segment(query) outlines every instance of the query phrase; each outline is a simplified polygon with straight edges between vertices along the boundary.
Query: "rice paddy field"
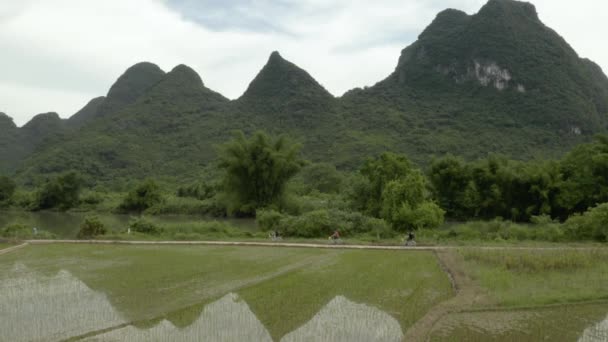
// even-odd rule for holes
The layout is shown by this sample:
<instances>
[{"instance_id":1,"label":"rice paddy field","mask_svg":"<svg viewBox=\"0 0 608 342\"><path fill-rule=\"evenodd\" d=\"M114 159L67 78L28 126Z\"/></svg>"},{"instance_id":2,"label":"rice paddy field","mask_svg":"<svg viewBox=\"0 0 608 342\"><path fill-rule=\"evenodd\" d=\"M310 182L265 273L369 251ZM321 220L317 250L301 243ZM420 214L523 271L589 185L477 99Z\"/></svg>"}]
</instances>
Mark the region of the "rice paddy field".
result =
<instances>
[{"instance_id":1,"label":"rice paddy field","mask_svg":"<svg viewBox=\"0 0 608 342\"><path fill-rule=\"evenodd\" d=\"M432 251L396 250L364 250L223 246L201 246L51 244L28 246L0 256L0 341L489 341L608 341L608 250L599 248L557 250L464 248Z\"/></svg>"},{"instance_id":2,"label":"rice paddy field","mask_svg":"<svg viewBox=\"0 0 608 342\"><path fill-rule=\"evenodd\" d=\"M401 341L405 330L435 305L453 296L452 285L433 254L429 252L326 250L297 248L79 245L32 245L2 256L0 260L0 328L3 341L52 341L75 340L98 341L235 341L372 340Z\"/></svg>"}]
</instances>

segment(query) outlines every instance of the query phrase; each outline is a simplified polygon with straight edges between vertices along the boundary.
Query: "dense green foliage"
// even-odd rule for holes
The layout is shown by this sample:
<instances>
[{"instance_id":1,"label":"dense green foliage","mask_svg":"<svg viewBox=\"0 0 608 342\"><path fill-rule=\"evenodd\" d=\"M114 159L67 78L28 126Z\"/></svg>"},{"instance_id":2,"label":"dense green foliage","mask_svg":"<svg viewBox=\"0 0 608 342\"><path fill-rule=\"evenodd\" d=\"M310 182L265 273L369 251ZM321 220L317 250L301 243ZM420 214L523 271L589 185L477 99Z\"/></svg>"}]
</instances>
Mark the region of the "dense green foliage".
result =
<instances>
[{"instance_id":1,"label":"dense green foliage","mask_svg":"<svg viewBox=\"0 0 608 342\"><path fill-rule=\"evenodd\" d=\"M163 197L159 187L155 181L151 179L147 179L139 184L131 191L127 195L119 206L119 210L129 212L141 212L158 204L163 201Z\"/></svg>"},{"instance_id":2,"label":"dense green foliage","mask_svg":"<svg viewBox=\"0 0 608 342\"><path fill-rule=\"evenodd\" d=\"M564 220L574 213L580 213L599 203L608 202L608 139L601 135L595 142L578 146L559 161L541 161L519 162L496 156L470 163L466 162L459 158L449 156L433 161L429 173L429 177L439 203L447 212L448 216L459 219L482 218L489 219L501 217L519 221L529 221L532 216L547 215Z\"/></svg>"},{"instance_id":3,"label":"dense green foliage","mask_svg":"<svg viewBox=\"0 0 608 342\"><path fill-rule=\"evenodd\" d=\"M129 225L130 229L135 232L144 233L142 234L158 235L162 233L163 229L157 225L153 222L143 217L132 219Z\"/></svg>"},{"instance_id":4,"label":"dense green foliage","mask_svg":"<svg viewBox=\"0 0 608 342\"><path fill-rule=\"evenodd\" d=\"M608 242L608 203L605 203L593 208L581 215L574 215L565 223L566 227L566 231L572 240L594 240L602 242Z\"/></svg>"},{"instance_id":5,"label":"dense green foliage","mask_svg":"<svg viewBox=\"0 0 608 342\"><path fill-rule=\"evenodd\" d=\"M430 193L427 189L426 179L420 170L414 168L405 156L389 153L385 153L376 159L369 159L363 166L360 172L363 177L356 185L352 197L353 206L367 214L373 217L382 218L391 224L396 231L404 232L424 228L434 228L439 226L443 223L444 211L431 201Z\"/></svg>"},{"instance_id":6,"label":"dense green foliage","mask_svg":"<svg viewBox=\"0 0 608 342\"><path fill-rule=\"evenodd\" d=\"M9 201L13 196L15 192L16 188L16 183L10 178L6 176L0 176L0 206L5 202Z\"/></svg>"},{"instance_id":7,"label":"dense green foliage","mask_svg":"<svg viewBox=\"0 0 608 342\"><path fill-rule=\"evenodd\" d=\"M36 194L36 203L34 204L34 208L40 210L57 208L61 210L66 210L78 205L80 200L80 195L83 183L79 174L72 171L50 179L40 188Z\"/></svg>"},{"instance_id":8,"label":"dense green foliage","mask_svg":"<svg viewBox=\"0 0 608 342\"><path fill-rule=\"evenodd\" d=\"M25 226L27 225L17 223L3 227L0 227L0 237L5 238L18 240L27 239L52 239L56 237L52 234L42 230L38 230L34 231L33 227Z\"/></svg>"},{"instance_id":9,"label":"dense green foliage","mask_svg":"<svg viewBox=\"0 0 608 342\"><path fill-rule=\"evenodd\" d=\"M253 215L257 209L277 204L284 192L287 181L298 172L303 162L299 157L300 145L292 142L283 136L276 138L271 137L262 132L257 132L248 140L242 132L237 132L233 140L221 146L219 150L219 167L225 170L224 182L223 186L227 199L229 212Z\"/></svg>"},{"instance_id":10,"label":"dense green foliage","mask_svg":"<svg viewBox=\"0 0 608 342\"><path fill-rule=\"evenodd\" d=\"M93 238L97 236L103 235L107 233L107 230L101 221L96 216L90 216L85 218L83 222L77 235L77 238L82 239L88 239Z\"/></svg>"}]
</instances>

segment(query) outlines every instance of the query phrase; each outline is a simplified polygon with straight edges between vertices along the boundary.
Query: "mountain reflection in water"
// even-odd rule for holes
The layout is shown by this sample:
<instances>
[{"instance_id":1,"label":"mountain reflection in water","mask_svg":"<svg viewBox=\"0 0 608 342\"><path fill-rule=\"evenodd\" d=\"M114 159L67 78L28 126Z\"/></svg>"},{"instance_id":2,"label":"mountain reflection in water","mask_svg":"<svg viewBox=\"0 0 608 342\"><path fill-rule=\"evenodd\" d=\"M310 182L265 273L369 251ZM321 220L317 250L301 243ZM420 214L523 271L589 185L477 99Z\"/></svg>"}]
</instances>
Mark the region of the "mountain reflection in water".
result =
<instances>
[{"instance_id":1,"label":"mountain reflection in water","mask_svg":"<svg viewBox=\"0 0 608 342\"><path fill-rule=\"evenodd\" d=\"M68 271L62 270L53 275L45 275L18 264L3 276L0 285L0 327L3 340L15 342L26 341L56 341L89 334L84 341L240 341L272 341L271 335L245 302L233 292L205 306L199 317L189 326L180 329L166 319L149 328L139 328L129 324L123 315L113 308L105 294L92 289ZM399 323L391 316L374 307L352 302L341 295L332 300L304 325L285 336L282 340L287 342L304 341L400 341L403 337Z\"/></svg>"},{"instance_id":2,"label":"mountain reflection in water","mask_svg":"<svg viewBox=\"0 0 608 342\"><path fill-rule=\"evenodd\" d=\"M578 340L578 342L603 342L608 341L608 316L604 320L592 326L585 329L582 335Z\"/></svg>"}]
</instances>

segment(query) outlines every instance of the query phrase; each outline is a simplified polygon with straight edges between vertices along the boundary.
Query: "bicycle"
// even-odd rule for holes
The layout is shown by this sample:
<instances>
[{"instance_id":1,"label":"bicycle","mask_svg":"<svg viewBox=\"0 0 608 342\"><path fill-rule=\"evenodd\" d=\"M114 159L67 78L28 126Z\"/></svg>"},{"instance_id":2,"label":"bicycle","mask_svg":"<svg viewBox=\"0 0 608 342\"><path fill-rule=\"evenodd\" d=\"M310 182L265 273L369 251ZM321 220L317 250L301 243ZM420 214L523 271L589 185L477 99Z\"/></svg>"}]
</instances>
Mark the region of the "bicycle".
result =
<instances>
[{"instance_id":1,"label":"bicycle","mask_svg":"<svg viewBox=\"0 0 608 342\"><path fill-rule=\"evenodd\" d=\"M343 244L343 242L341 238L339 238L329 237L330 243L334 245L339 245Z\"/></svg>"},{"instance_id":2,"label":"bicycle","mask_svg":"<svg viewBox=\"0 0 608 342\"><path fill-rule=\"evenodd\" d=\"M268 238L272 240L274 242L278 241L282 241L284 239L281 236L276 234L272 232L271 231L268 235Z\"/></svg>"},{"instance_id":3,"label":"bicycle","mask_svg":"<svg viewBox=\"0 0 608 342\"><path fill-rule=\"evenodd\" d=\"M415 240L406 240L404 244L405 247L416 247L417 244Z\"/></svg>"}]
</instances>

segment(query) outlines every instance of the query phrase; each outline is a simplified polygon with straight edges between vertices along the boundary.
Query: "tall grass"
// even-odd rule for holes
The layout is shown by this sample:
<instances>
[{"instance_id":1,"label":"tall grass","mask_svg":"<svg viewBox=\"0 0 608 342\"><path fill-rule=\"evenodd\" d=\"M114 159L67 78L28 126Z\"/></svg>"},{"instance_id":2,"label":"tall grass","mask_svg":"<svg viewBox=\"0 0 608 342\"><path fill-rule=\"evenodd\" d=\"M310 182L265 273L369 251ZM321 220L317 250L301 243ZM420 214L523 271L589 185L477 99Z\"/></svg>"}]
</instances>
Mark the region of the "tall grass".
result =
<instances>
[{"instance_id":1,"label":"tall grass","mask_svg":"<svg viewBox=\"0 0 608 342\"><path fill-rule=\"evenodd\" d=\"M584 268L588 268L603 262L608 262L608 251L599 249L577 250L544 250L540 249L534 250L496 250L490 251L478 249L462 249L461 253L467 261L475 261L490 266L503 268L509 270L524 272L555 271L560 271L579 270Z\"/></svg>"}]
</instances>

